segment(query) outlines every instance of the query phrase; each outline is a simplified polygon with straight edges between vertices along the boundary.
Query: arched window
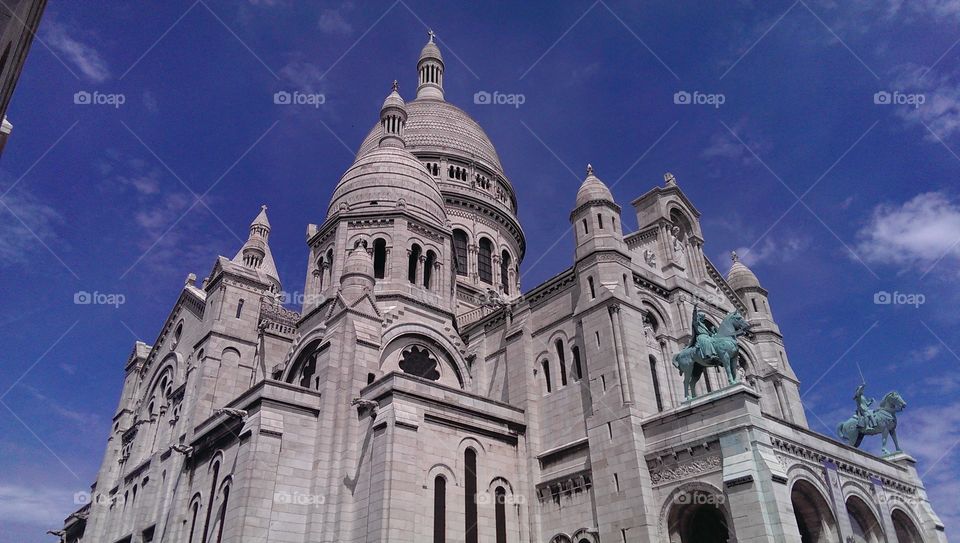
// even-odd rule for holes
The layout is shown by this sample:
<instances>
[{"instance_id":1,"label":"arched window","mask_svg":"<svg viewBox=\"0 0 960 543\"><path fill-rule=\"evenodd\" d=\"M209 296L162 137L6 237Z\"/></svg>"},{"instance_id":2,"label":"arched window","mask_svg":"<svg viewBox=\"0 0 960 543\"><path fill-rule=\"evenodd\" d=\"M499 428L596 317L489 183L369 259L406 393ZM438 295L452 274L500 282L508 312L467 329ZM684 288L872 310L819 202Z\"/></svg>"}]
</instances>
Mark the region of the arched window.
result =
<instances>
[{"instance_id":1,"label":"arched window","mask_svg":"<svg viewBox=\"0 0 960 543\"><path fill-rule=\"evenodd\" d=\"M663 411L663 405L657 371L657 360L651 355L649 358L649 362L652 381L657 408L658 411Z\"/></svg>"},{"instance_id":2,"label":"arched window","mask_svg":"<svg viewBox=\"0 0 960 543\"><path fill-rule=\"evenodd\" d=\"M239 299L236 311L235 318L239 319L241 317L242 311L244 304L244 299L240 298L242 299Z\"/></svg>"},{"instance_id":3,"label":"arched window","mask_svg":"<svg viewBox=\"0 0 960 543\"><path fill-rule=\"evenodd\" d=\"M177 325L175 330L173 339L172 343L172 347L176 347L178 344L182 334L183 328L183 321L180 321Z\"/></svg>"},{"instance_id":4,"label":"arched window","mask_svg":"<svg viewBox=\"0 0 960 543\"><path fill-rule=\"evenodd\" d=\"M507 543L506 516L505 504L506 498L506 491L502 486L498 486L495 490L495 512L496 534L496 543Z\"/></svg>"},{"instance_id":5,"label":"arched window","mask_svg":"<svg viewBox=\"0 0 960 543\"><path fill-rule=\"evenodd\" d=\"M598 213L597 215L598 225L598 229L602 230L603 228L603 221L602 214Z\"/></svg>"},{"instance_id":6,"label":"arched window","mask_svg":"<svg viewBox=\"0 0 960 543\"><path fill-rule=\"evenodd\" d=\"M500 269L501 283L504 294L510 294L510 285L509 287L510 280L509 273L511 262L511 256L506 250L502 251Z\"/></svg>"},{"instance_id":7,"label":"arched window","mask_svg":"<svg viewBox=\"0 0 960 543\"><path fill-rule=\"evenodd\" d=\"M200 505L198 497L194 502L191 508L191 521L189 535L186 543L193 543L196 526L197 519Z\"/></svg>"},{"instance_id":8,"label":"arched window","mask_svg":"<svg viewBox=\"0 0 960 543\"><path fill-rule=\"evenodd\" d=\"M386 263L386 239L378 238L373 242L374 256L374 275L376 279L381 279L385 277Z\"/></svg>"},{"instance_id":9,"label":"arched window","mask_svg":"<svg viewBox=\"0 0 960 543\"><path fill-rule=\"evenodd\" d=\"M582 222L584 233L585 234L589 234L589 230L588 223L587 219L583 219Z\"/></svg>"},{"instance_id":10,"label":"arched window","mask_svg":"<svg viewBox=\"0 0 960 543\"><path fill-rule=\"evenodd\" d=\"M478 528L477 524L478 520L476 495L477 493L477 454L475 450L471 448L467 448L464 454L465 474L464 472L465 504L465 543L478 543Z\"/></svg>"},{"instance_id":11,"label":"arched window","mask_svg":"<svg viewBox=\"0 0 960 543\"><path fill-rule=\"evenodd\" d=\"M426 257L424 266L423 279L423 286L428 289L432 288L431 287L432 272L436 259L436 253L431 250L427 250Z\"/></svg>"},{"instance_id":12,"label":"arched window","mask_svg":"<svg viewBox=\"0 0 960 543\"><path fill-rule=\"evenodd\" d=\"M588 277L588 284L590 292L590 296L592 300L593 299L597 296L596 295L593 277Z\"/></svg>"},{"instance_id":13,"label":"arched window","mask_svg":"<svg viewBox=\"0 0 960 543\"><path fill-rule=\"evenodd\" d=\"M220 509L220 519L216 542L217 543L221 543L222 539L228 502L230 487L226 485L222 492L222 501Z\"/></svg>"},{"instance_id":14,"label":"arched window","mask_svg":"<svg viewBox=\"0 0 960 543\"><path fill-rule=\"evenodd\" d=\"M445 543L445 531L446 505L445 501L446 495L446 479L442 476L438 475L435 479L434 498L434 534L433 539L434 543Z\"/></svg>"},{"instance_id":15,"label":"arched window","mask_svg":"<svg viewBox=\"0 0 960 543\"><path fill-rule=\"evenodd\" d=\"M544 376L546 387L546 392L548 393L552 392L552 387L550 371L550 364L548 359L541 360L541 365Z\"/></svg>"},{"instance_id":16,"label":"arched window","mask_svg":"<svg viewBox=\"0 0 960 543\"><path fill-rule=\"evenodd\" d=\"M468 259L467 255L468 237L465 231L457 229L453 231L453 238L454 260L457 275L463 276L467 276L468 272Z\"/></svg>"},{"instance_id":17,"label":"arched window","mask_svg":"<svg viewBox=\"0 0 960 543\"><path fill-rule=\"evenodd\" d=\"M559 365L561 383L562 387L567 385L567 374L566 369L564 348L562 340L558 339L555 342L555 348L556 348Z\"/></svg>"},{"instance_id":18,"label":"arched window","mask_svg":"<svg viewBox=\"0 0 960 543\"><path fill-rule=\"evenodd\" d=\"M316 360L317 356L316 353L305 353L306 358L302 363L302 369L300 369L300 378L298 384L302 387L311 387L314 376L316 372Z\"/></svg>"},{"instance_id":19,"label":"arched window","mask_svg":"<svg viewBox=\"0 0 960 543\"><path fill-rule=\"evenodd\" d=\"M207 535L209 532L209 528L216 490L220 467L220 462L218 461L213 465L210 493L203 529L201 540L201 543L207 543Z\"/></svg>"},{"instance_id":20,"label":"arched window","mask_svg":"<svg viewBox=\"0 0 960 543\"><path fill-rule=\"evenodd\" d=\"M418 244L414 244L409 252L408 271L408 281L412 283L416 283L417 269L422 250Z\"/></svg>"},{"instance_id":21,"label":"arched window","mask_svg":"<svg viewBox=\"0 0 960 543\"><path fill-rule=\"evenodd\" d=\"M478 266L478 271L480 280L491 285L493 281L492 274L492 242L486 238L481 238L479 243Z\"/></svg>"},{"instance_id":22,"label":"arched window","mask_svg":"<svg viewBox=\"0 0 960 543\"><path fill-rule=\"evenodd\" d=\"M583 378L583 371L579 347L575 345L571 347L571 349L573 360L574 377L577 381Z\"/></svg>"}]
</instances>

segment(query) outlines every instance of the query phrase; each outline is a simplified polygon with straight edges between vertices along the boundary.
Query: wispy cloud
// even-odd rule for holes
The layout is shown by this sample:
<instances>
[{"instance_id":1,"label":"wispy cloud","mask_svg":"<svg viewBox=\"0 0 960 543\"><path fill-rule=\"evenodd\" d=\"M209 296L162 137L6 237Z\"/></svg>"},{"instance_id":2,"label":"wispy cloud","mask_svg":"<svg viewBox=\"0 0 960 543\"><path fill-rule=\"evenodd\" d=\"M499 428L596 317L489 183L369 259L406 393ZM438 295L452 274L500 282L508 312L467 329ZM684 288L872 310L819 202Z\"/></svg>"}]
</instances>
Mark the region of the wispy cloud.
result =
<instances>
[{"instance_id":1,"label":"wispy cloud","mask_svg":"<svg viewBox=\"0 0 960 543\"><path fill-rule=\"evenodd\" d=\"M960 205L944 192L929 192L920 194L901 204L883 204L876 207L867 225L858 232L857 251L865 261L892 265L907 268L919 266L928 267L942 258L960 258Z\"/></svg>"},{"instance_id":2,"label":"wispy cloud","mask_svg":"<svg viewBox=\"0 0 960 543\"><path fill-rule=\"evenodd\" d=\"M67 420L87 429L99 426L103 420L96 414L77 410L64 405L55 399L45 394L40 390L32 386L25 383L20 383L19 388L24 390L37 402L46 410L63 419Z\"/></svg>"},{"instance_id":3,"label":"wispy cloud","mask_svg":"<svg viewBox=\"0 0 960 543\"><path fill-rule=\"evenodd\" d=\"M353 33L353 26L348 22L344 16L344 12L349 11L353 8L352 2L346 2L339 7L334 9L326 9L322 10L318 21L318 27L323 33L331 35L347 35Z\"/></svg>"},{"instance_id":4,"label":"wispy cloud","mask_svg":"<svg viewBox=\"0 0 960 543\"><path fill-rule=\"evenodd\" d=\"M761 263L776 262L789 262L801 256L811 245L811 238L801 236L791 236L777 240L771 236L767 236L761 244L752 248L744 246L735 249L738 256L743 263L748 266L754 266Z\"/></svg>"},{"instance_id":5,"label":"wispy cloud","mask_svg":"<svg viewBox=\"0 0 960 543\"><path fill-rule=\"evenodd\" d=\"M0 524L7 526L18 524L36 525L44 529L52 529L62 526L63 520L75 507L73 506L76 489L39 486L32 484L28 486L6 483L0 483Z\"/></svg>"},{"instance_id":6,"label":"wispy cloud","mask_svg":"<svg viewBox=\"0 0 960 543\"><path fill-rule=\"evenodd\" d=\"M942 70L943 66L933 68L912 64L903 64L894 69L894 78L889 91L922 96L922 104L916 107L909 105L892 105L894 114L908 125L919 126L928 141L939 143L941 139L948 139L960 132L960 73L949 70Z\"/></svg>"},{"instance_id":7,"label":"wispy cloud","mask_svg":"<svg viewBox=\"0 0 960 543\"><path fill-rule=\"evenodd\" d=\"M45 24L46 32L44 38L49 46L66 60L76 66L86 79L95 83L101 83L110 77L110 71L106 62L98 51L94 47L84 43L72 35L72 30L67 28L64 24L54 21L49 21Z\"/></svg>"},{"instance_id":8,"label":"wispy cloud","mask_svg":"<svg viewBox=\"0 0 960 543\"><path fill-rule=\"evenodd\" d=\"M23 265L28 263L33 255L44 250L40 240L50 246L58 237L56 229L65 221L60 213L21 185L3 197L0 207L0 268L11 265ZM4 192L9 183L0 184L0 193Z\"/></svg>"},{"instance_id":9,"label":"wispy cloud","mask_svg":"<svg viewBox=\"0 0 960 543\"><path fill-rule=\"evenodd\" d=\"M736 137L722 126L718 125L718 130L710 137L708 145L701 152L701 156L706 159L724 159L746 165L756 164L757 161L753 153L761 156L772 148L772 144L751 126L745 117L730 126ZM738 136L742 142L737 140Z\"/></svg>"}]
</instances>

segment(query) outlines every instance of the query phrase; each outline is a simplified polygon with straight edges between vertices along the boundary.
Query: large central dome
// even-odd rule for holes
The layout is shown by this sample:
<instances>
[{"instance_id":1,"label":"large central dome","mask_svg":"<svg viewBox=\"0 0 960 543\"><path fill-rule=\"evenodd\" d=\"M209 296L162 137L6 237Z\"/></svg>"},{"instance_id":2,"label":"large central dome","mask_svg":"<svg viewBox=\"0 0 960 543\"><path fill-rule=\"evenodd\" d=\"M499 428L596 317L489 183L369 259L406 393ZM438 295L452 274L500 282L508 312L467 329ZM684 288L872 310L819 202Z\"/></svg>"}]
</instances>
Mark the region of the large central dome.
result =
<instances>
[{"instance_id":1,"label":"large central dome","mask_svg":"<svg viewBox=\"0 0 960 543\"><path fill-rule=\"evenodd\" d=\"M442 100L432 99L417 99L406 104L408 115L405 131L405 138L408 150L416 152L433 152L458 155L464 158L478 161L502 174L503 169L494 146L482 128L465 112L456 106ZM371 130L361 146L357 156L361 156L377 147L381 128L377 125Z\"/></svg>"}]
</instances>

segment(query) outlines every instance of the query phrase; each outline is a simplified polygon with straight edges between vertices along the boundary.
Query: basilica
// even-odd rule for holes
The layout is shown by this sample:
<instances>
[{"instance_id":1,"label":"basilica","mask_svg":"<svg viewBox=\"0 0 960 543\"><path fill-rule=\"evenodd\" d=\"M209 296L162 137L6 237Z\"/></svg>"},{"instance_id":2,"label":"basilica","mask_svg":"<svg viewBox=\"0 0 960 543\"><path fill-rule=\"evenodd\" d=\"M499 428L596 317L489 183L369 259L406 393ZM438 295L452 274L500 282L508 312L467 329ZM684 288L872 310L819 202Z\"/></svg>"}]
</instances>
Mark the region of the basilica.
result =
<instances>
[{"instance_id":1,"label":"basilica","mask_svg":"<svg viewBox=\"0 0 960 543\"><path fill-rule=\"evenodd\" d=\"M444 57L431 35L416 63L418 87L408 102L395 84L378 111L360 112L374 125L334 190L325 215L307 226L302 307L295 311L282 304L284 289L270 247L271 226L264 206L250 223L248 239L232 258L211 255L212 267L202 280L191 272L153 343L136 341L124 363L125 379L90 500L67 518L59 536L67 543L184 542L668 543L947 542L942 523L932 508L912 457L902 451L879 457L809 429L798 382L767 292L751 269L735 258L725 273L705 255L699 211L672 174L630 203L640 228L624 233L621 208L602 179L602 168L586 167L582 185L569 199L568 226L574 237L570 265L539 286L521 288L519 271L527 250L516 191L486 133L470 116L444 98ZM731 314L750 328L735 344L731 371L707 366L688 392L675 355L697 342L690 315L706 330L717 330Z\"/></svg>"}]
</instances>

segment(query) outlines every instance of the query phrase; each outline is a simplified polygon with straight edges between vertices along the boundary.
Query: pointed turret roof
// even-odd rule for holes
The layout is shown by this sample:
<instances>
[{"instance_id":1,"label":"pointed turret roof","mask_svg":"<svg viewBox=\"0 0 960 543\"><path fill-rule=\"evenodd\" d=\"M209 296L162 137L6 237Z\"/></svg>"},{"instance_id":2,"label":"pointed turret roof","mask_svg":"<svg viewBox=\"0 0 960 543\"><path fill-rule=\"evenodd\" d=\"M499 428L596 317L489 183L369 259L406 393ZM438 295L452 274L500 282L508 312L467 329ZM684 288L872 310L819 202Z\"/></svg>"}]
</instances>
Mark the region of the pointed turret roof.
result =
<instances>
[{"instance_id":1,"label":"pointed turret roof","mask_svg":"<svg viewBox=\"0 0 960 543\"><path fill-rule=\"evenodd\" d=\"M732 265L727 275L727 282L734 291L739 291L746 288L761 288L760 282L754 273L744 264L740 260L736 252L731 252Z\"/></svg>"},{"instance_id":2,"label":"pointed turret roof","mask_svg":"<svg viewBox=\"0 0 960 543\"><path fill-rule=\"evenodd\" d=\"M259 213L250 225L250 231L248 239L237 253L232 262L254 270L275 282L279 290L281 284L276 266L268 241L269 234L271 229L266 210L268 206L262 205Z\"/></svg>"},{"instance_id":3,"label":"pointed turret roof","mask_svg":"<svg viewBox=\"0 0 960 543\"><path fill-rule=\"evenodd\" d=\"M587 175L579 189L576 196L576 202L575 209L589 202L600 200L615 203L614 199L611 192L607 186L596 176L592 165L587 164Z\"/></svg>"}]
</instances>

